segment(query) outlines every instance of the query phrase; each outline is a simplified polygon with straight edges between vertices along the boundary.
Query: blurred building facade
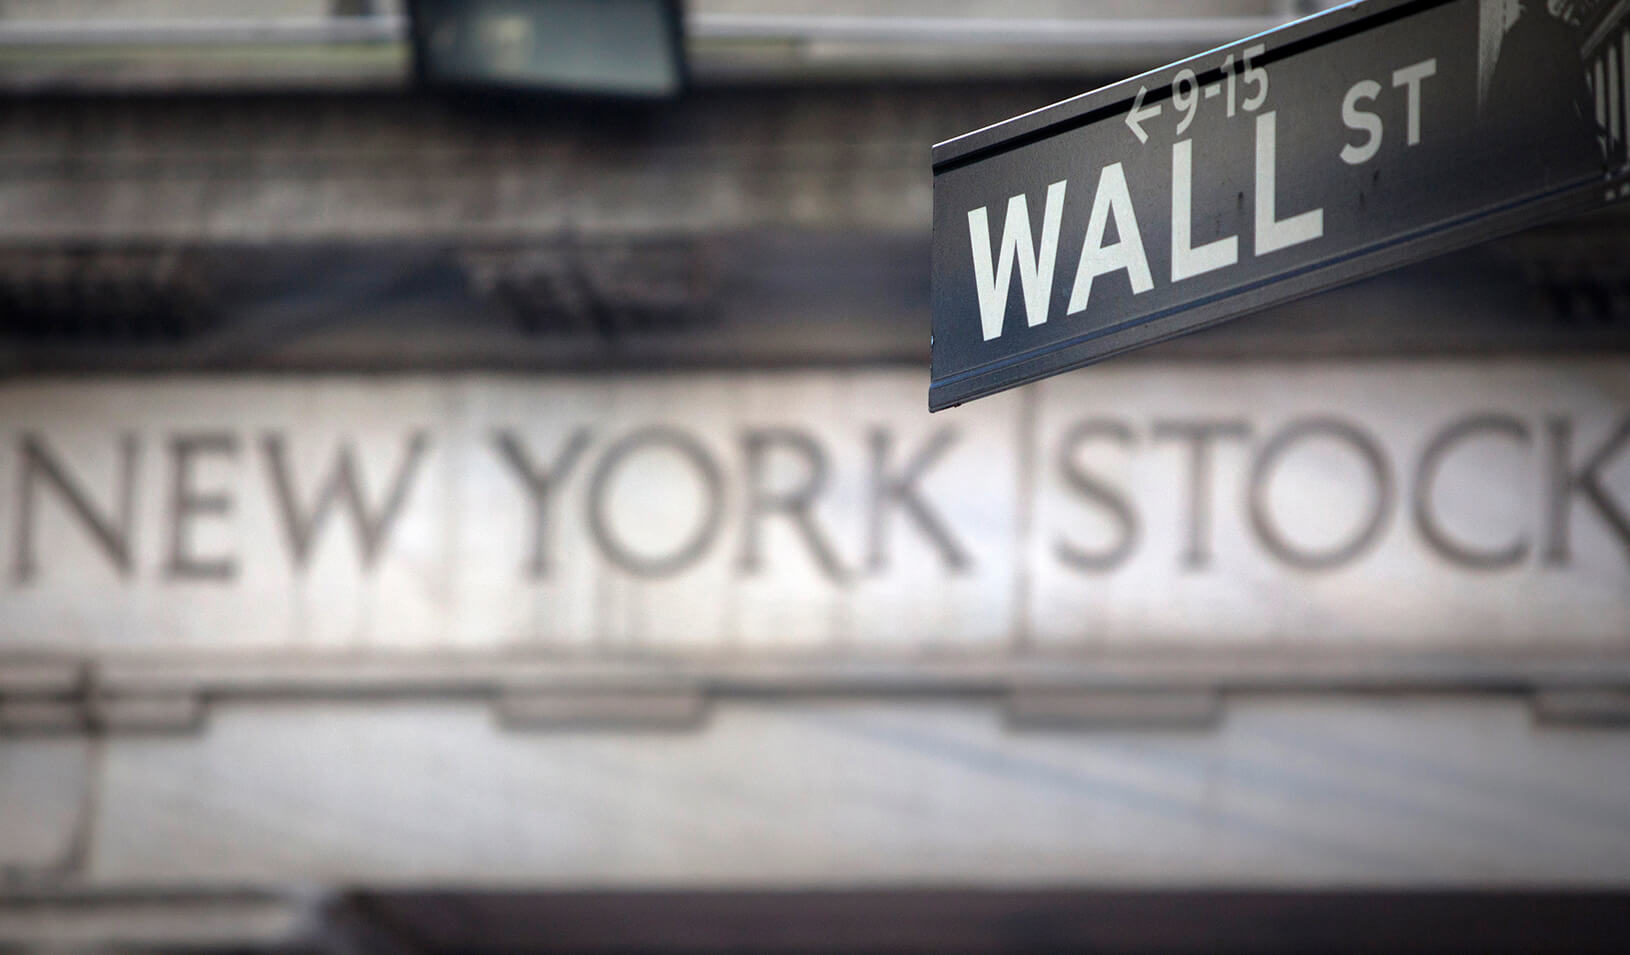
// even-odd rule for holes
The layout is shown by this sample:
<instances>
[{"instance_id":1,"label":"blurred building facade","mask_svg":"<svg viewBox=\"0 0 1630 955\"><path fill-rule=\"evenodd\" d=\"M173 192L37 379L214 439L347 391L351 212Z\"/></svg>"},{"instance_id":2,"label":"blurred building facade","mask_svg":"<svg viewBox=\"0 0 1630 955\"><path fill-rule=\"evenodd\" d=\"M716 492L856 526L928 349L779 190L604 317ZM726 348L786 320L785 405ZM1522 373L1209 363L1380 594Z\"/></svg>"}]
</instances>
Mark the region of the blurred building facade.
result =
<instances>
[{"instance_id":1,"label":"blurred building facade","mask_svg":"<svg viewBox=\"0 0 1630 955\"><path fill-rule=\"evenodd\" d=\"M679 100L637 105L416 89L400 5L296 0L250 5L13 0L0 9L0 752L0 947L348 951L1109 947L1608 949L1619 943L1630 860L1630 234L1616 210L1485 245L938 416L926 410L931 143L1313 10L1286 2L934 4L691 3L686 27L693 87ZM1612 38L1594 38L1601 125L1623 149L1626 73Z\"/></svg>"}]
</instances>

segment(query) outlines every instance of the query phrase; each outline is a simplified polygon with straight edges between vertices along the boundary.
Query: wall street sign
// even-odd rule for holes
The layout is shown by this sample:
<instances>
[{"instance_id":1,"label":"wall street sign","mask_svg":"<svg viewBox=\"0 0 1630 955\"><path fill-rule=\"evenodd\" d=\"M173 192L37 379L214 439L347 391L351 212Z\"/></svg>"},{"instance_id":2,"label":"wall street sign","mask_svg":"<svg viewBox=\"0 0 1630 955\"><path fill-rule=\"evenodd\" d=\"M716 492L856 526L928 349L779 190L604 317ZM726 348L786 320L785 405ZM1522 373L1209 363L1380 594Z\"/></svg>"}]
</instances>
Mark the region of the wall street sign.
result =
<instances>
[{"instance_id":1,"label":"wall street sign","mask_svg":"<svg viewBox=\"0 0 1630 955\"><path fill-rule=\"evenodd\" d=\"M934 201L931 410L938 410L1567 212L1622 197L1630 59L1626 3L1578 2L1555 14L1543 0L1364 0L939 144L933 149Z\"/></svg>"}]
</instances>

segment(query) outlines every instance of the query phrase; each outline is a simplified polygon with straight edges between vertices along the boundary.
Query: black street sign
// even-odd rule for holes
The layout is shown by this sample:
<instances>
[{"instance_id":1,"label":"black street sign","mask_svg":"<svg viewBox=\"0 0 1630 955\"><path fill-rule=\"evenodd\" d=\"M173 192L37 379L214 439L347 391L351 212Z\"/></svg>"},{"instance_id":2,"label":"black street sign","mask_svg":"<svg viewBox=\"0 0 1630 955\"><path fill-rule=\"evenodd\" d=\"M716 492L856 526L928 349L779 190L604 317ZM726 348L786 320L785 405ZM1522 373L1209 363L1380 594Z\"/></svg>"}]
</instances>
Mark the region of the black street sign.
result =
<instances>
[{"instance_id":1,"label":"black street sign","mask_svg":"<svg viewBox=\"0 0 1630 955\"><path fill-rule=\"evenodd\" d=\"M1630 84L1630 1L1609 0L1362 0L934 146L933 331L930 410L938 410L1575 210L1623 197Z\"/></svg>"}]
</instances>

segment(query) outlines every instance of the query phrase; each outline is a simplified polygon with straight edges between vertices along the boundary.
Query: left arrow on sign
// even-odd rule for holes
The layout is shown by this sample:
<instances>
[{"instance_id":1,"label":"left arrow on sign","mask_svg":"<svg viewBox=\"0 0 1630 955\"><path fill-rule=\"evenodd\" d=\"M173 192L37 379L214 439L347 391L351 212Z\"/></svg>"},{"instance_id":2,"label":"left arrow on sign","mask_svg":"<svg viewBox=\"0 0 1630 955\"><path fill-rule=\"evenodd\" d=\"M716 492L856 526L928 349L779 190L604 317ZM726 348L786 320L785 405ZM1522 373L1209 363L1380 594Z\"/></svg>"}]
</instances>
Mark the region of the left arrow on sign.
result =
<instances>
[{"instance_id":1,"label":"left arrow on sign","mask_svg":"<svg viewBox=\"0 0 1630 955\"><path fill-rule=\"evenodd\" d=\"M1141 143L1147 143L1148 136L1140 124L1145 120L1152 119L1160 115L1163 107L1159 103L1145 108L1143 104L1147 91L1146 87L1140 86L1131 109L1127 115L1125 122Z\"/></svg>"}]
</instances>

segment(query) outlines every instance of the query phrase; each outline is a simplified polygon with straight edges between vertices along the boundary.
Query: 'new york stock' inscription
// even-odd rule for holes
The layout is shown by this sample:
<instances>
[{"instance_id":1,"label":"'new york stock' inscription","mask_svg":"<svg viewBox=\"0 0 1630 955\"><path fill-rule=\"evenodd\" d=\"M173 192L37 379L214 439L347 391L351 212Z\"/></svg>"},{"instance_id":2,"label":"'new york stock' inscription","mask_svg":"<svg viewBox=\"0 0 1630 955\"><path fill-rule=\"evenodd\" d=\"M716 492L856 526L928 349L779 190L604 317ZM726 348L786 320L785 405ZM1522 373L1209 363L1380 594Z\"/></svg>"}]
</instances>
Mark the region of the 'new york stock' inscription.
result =
<instances>
[{"instance_id":1,"label":"'new york stock' inscription","mask_svg":"<svg viewBox=\"0 0 1630 955\"><path fill-rule=\"evenodd\" d=\"M20 381L0 388L0 555L5 563L0 648L390 648L533 646L572 652L887 654L937 649L1002 653L1021 647L1296 644L1460 649L1523 644L1605 646L1630 642L1630 366L1618 361L1464 362L1141 365L1071 376L932 420L917 407L915 374L884 371L543 379L498 376Z\"/></svg>"}]
</instances>

